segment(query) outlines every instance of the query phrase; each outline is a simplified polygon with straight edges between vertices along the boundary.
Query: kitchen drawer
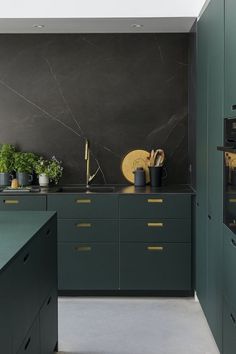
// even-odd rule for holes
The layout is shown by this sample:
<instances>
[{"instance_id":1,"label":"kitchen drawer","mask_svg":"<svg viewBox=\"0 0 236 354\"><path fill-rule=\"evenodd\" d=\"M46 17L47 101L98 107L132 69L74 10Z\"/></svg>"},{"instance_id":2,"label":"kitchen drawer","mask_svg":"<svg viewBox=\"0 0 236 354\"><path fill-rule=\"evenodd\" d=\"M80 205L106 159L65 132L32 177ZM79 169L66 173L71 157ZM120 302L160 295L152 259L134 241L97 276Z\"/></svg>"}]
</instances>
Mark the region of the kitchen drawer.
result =
<instances>
[{"instance_id":1,"label":"kitchen drawer","mask_svg":"<svg viewBox=\"0 0 236 354\"><path fill-rule=\"evenodd\" d=\"M118 231L118 221L112 220L78 219L64 219L62 220L58 220L58 242L78 242L82 243L91 242L117 242L119 238Z\"/></svg>"},{"instance_id":2,"label":"kitchen drawer","mask_svg":"<svg viewBox=\"0 0 236 354\"><path fill-rule=\"evenodd\" d=\"M40 343L39 322L39 318L37 317L29 331L26 336L17 354L48 354L45 352L41 352L40 347Z\"/></svg>"},{"instance_id":3,"label":"kitchen drawer","mask_svg":"<svg viewBox=\"0 0 236 354\"><path fill-rule=\"evenodd\" d=\"M191 196L187 195L167 195L163 194L157 195L150 195L147 194L143 195L121 195L119 201L120 217L123 218L176 218L191 218Z\"/></svg>"},{"instance_id":4,"label":"kitchen drawer","mask_svg":"<svg viewBox=\"0 0 236 354\"><path fill-rule=\"evenodd\" d=\"M65 194L61 195L48 195L48 210L53 211L57 211L58 215L58 218L77 218L114 219L118 217L118 200L116 195L105 195L83 194Z\"/></svg>"},{"instance_id":5,"label":"kitchen drawer","mask_svg":"<svg viewBox=\"0 0 236 354\"><path fill-rule=\"evenodd\" d=\"M38 249L40 260L40 276L38 280L39 284L39 290L40 306L42 305L49 292L53 287L57 288L57 220L54 216L43 228L40 232L38 239L39 244Z\"/></svg>"},{"instance_id":6,"label":"kitchen drawer","mask_svg":"<svg viewBox=\"0 0 236 354\"><path fill-rule=\"evenodd\" d=\"M58 308L57 291L55 290L47 297L43 306L40 311L40 338L41 350L41 354L51 354L53 353L58 341L58 324L57 326L58 318Z\"/></svg>"},{"instance_id":7,"label":"kitchen drawer","mask_svg":"<svg viewBox=\"0 0 236 354\"><path fill-rule=\"evenodd\" d=\"M14 196L10 195L0 196L0 211L8 211L25 210L29 210L33 211L36 210L42 210L40 211L46 210L46 197L44 196L18 196L20 195Z\"/></svg>"},{"instance_id":8,"label":"kitchen drawer","mask_svg":"<svg viewBox=\"0 0 236 354\"><path fill-rule=\"evenodd\" d=\"M119 246L115 244L109 243L100 244L96 243L85 244L73 243L59 243L58 248L58 264L59 290L101 290L118 289L118 260Z\"/></svg>"},{"instance_id":9,"label":"kitchen drawer","mask_svg":"<svg viewBox=\"0 0 236 354\"><path fill-rule=\"evenodd\" d=\"M41 259L40 258L38 246L38 240L36 236L28 245L27 244L14 260L9 269L9 275L10 279L14 279L12 286L12 293L14 294L11 307L13 315L12 325L13 337L13 352L15 353L19 348L21 343L32 323L38 311L39 305L39 285L40 271L39 271Z\"/></svg>"},{"instance_id":10,"label":"kitchen drawer","mask_svg":"<svg viewBox=\"0 0 236 354\"><path fill-rule=\"evenodd\" d=\"M236 261L236 236L233 232L228 229L225 228L224 235L224 274L223 278L224 286L224 291L226 296L234 307L236 308L236 283L235 279Z\"/></svg>"},{"instance_id":11,"label":"kitchen drawer","mask_svg":"<svg viewBox=\"0 0 236 354\"><path fill-rule=\"evenodd\" d=\"M121 219L120 222L120 238L121 242L191 242L191 219L127 219Z\"/></svg>"},{"instance_id":12,"label":"kitchen drawer","mask_svg":"<svg viewBox=\"0 0 236 354\"><path fill-rule=\"evenodd\" d=\"M224 301L223 314L223 354L235 354L236 352L236 309L231 307L227 301L227 300Z\"/></svg>"},{"instance_id":13,"label":"kitchen drawer","mask_svg":"<svg viewBox=\"0 0 236 354\"><path fill-rule=\"evenodd\" d=\"M158 244L142 243L122 243L120 247L120 288L128 290L191 290L191 245L188 243L162 243Z\"/></svg>"}]
</instances>

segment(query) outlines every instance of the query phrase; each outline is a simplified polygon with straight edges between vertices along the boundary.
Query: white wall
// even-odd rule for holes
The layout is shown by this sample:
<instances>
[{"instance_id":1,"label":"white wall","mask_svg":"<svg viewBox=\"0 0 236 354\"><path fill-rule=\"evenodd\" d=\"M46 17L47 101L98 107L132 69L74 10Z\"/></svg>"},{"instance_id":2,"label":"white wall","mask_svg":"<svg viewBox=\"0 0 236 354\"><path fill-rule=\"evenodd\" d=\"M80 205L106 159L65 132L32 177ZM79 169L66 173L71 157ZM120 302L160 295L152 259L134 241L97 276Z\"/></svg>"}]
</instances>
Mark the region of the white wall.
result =
<instances>
[{"instance_id":1,"label":"white wall","mask_svg":"<svg viewBox=\"0 0 236 354\"><path fill-rule=\"evenodd\" d=\"M5 0L1 0L0 13L0 18L62 18L105 17L187 17L197 17L205 1L206 0Z\"/></svg>"}]
</instances>

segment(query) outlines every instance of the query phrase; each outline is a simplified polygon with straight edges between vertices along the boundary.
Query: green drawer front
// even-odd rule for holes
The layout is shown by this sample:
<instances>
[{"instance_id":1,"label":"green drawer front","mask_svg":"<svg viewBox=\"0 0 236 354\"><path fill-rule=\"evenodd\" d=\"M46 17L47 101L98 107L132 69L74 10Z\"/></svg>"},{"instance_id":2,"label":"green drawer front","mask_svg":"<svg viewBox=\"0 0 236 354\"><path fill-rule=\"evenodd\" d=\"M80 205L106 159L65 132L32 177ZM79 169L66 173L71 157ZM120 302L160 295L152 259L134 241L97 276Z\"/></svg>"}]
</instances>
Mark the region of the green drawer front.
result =
<instances>
[{"instance_id":1,"label":"green drawer front","mask_svg":"<svg viewBox=\"0 0 236 354\"><path fill-rule=\"evenodd\" d=\"M14 261L14 262L9 269L9 273L10 278L15 280L12 286L12 291L14 295L11 307L13 315L12 327L13 333L13 352L15 353L19 348L38 311L39 305L39 287L40 271L39 271L41 259L40 259L38 247L38 240L36 237L30 244L26 245Z\"/></svg>"},{"instance_id":2,"label":"green drawer front","mask_svg":"<svg viewBox=\"0 0 236 354\"><path fill-rule=\"evenodd\" d=\"M50 353L42 352L41 353L40 346L40 338L39 325L40 327L39 321L39 317L38 319L37 317L32 326L24 340L17 354L48 354Z\"/></svg>"},{"instance_id":3,"label":"green drawer front","mask_svg":"<svg viewBox=\"0 0 236 354\"><path fill-rule=\"evenodd\" d=\"M44 196L14 196L10 195L12 196L0 196L0 211L8 211L27 210L46 210L46 197Z\"/></svg>"},{"instance_id":4,"label":"green drawer front","mask_svg":"<svg viewBox=\"0 0 236 354\"><path fill-rule=\"evenodd\" d=\"M68 243L59 243L58 248L58 264L59 268L58 272L59 282L59 290L101 290L118 289L118 254L119 250L118 245L108 243L104 244L92 243L88 244Z\"/></svg>"},{"instance_id":5,"label":"green drawer front","mask_svg":"<svg viewBox=\"0 0 236 354\"><path fill-rule=\"evenodd\" d=\"M58 215L58 218L83 218L114 219L118 217L118 199L116 195L97 195L75 194L66 194L61 195L48 195L48 210L53 211L57 211Z\"/></svg>"},{"instance_id":6,"label":"green drawer front","mask_svg":"<svg viewBox=\"0 0 236 354\"><path fill-rule=\"evenodd\" d=\"M224 274L223 278L224 284L224 291L231 304L236 308L236 280L235 274L236 266L236 235L234 235L234 233L229 230L228 230L224 232Z\"/></svg>"},{"instance_id":7,"label":"green drawer front","mask_svg":"<svg viewBox=\"0 0 236 354\"><path fill-rule=\"evenodd\" d=\"M7 268L5 271L1 272L0 277L0 333L0 343L1 347L0 352L4 354L12 354L12 347L11 326L11 319L14 318L13 314L11 311L11 304L12 298L11 284L9 280L9 274Z\"/></svg>"},{"instance_id":8,"label":"green drawer front","mask_svg":"<svg viewBox=\"0 0 236 354\"><path fill-rule=\"evenodd\" d=\"M110 220L103 220L73 219L67 220L63 219L58 221L58 242L79 242L83 243L90 242L114 242L118 241L118 221Z\"/></svg>"},{"instance_id":9,"label":"green drawer front","mask_svg":"<svg viewBox=\"0 0 236 354\"><path fill-rule=\"evenodd\" d=\"M57 291L54 290L47 298L43 306L40 311L40 338L41 350L41 354L51 354L53 353L58 340L58 308Z\"/></svg>"},{"instance_id":10,"label":"green drawer front","mask_svg":"<svg viewBox=\"0 0 236 354\"><path fill-rule=\"evenodd\" d=\"M122 243L120 249L120 264L121 268L120 277L120 288L128 290L191 290L191 244L173 244L169 243L155 244L144 243L140 244L128 243Z\"/></svg>"},{"instance_id":11,"label":"green drawer front","mask_svg":"<svg viewBox=\"0 0 236 354\"><path fill-rule=\"evenodd\" d=\"M226 354L235 354L236 352L236 311L234 308L230 307L228 302L225 299L224 303L223 314L223 353Z\"/></svg>"},{"instance_id":12,"label":"green drawer front","mask_svg":"<svg viewBox=\"0 0 236 354\"><path fill-rule=\"evenodd\" d=\"M119 200L120 212L120 217L123 218L191 218L191 196L185 195L125 195L121 195Z\"/></svg>"},{"instance_id":13,"label":"green drawer front","mask_svg":"<svg viewBox=\"0 0 236 354\"><path fill-rule=\"evenodd\" d=\"M52 288L57 288L57 221L56 216L48 222L40 232L38 239L39 246L38 250L40 257L40 276L38 280L39 282L39 290L40 306L42 305Z\"/></svg>"},{"instance_id":14,"label":"green drawer front","mask_svg":"<svg viewBox=\"0 0 236 354\"><path fill-rule=\"evenodd\" d=\"M134 219L124 219L120 221L120 238L121 242L191 242L191 219L144 219L140 220Z\"/></svg>"}]
</instances>

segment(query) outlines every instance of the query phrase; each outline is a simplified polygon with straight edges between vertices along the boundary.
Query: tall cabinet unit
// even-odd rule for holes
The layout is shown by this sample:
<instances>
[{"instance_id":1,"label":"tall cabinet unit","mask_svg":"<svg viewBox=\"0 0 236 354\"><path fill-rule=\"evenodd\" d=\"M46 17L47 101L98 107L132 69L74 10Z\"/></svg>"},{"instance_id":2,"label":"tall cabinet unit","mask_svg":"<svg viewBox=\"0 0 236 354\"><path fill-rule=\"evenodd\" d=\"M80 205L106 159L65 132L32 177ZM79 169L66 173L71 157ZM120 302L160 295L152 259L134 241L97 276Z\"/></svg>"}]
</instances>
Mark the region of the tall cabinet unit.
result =
<instances>
[{"instance_id":1,"label":"tall cabinet unit","mask_svg":"<svg viewBox=\"0 0 236 354\"><path fill-rule=\"evenodd\" d=\"M222 243L223 199L223 171L222 156L217 150L217 146L223 144L224 91L224 0L212 0L198 23L198 117L197 142L198 146L197 171L197 233L196 237L197 241L197 285L196 290L217 344L221 351L222 346L222 263L223 247Z\"/></svg>"}]
</instances>

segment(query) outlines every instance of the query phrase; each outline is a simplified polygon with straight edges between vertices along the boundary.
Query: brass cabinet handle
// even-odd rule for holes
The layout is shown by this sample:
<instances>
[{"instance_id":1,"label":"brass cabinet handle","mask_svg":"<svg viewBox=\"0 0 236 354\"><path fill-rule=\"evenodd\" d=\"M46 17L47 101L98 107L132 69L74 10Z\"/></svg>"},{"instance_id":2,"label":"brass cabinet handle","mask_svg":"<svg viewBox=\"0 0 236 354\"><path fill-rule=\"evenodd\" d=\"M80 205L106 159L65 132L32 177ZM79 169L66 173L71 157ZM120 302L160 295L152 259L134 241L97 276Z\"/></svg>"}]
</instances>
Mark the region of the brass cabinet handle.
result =
<instances>
[{"instance_id":1,"label":"brass cabinet handle","mask_svg":"<svg viewBox=\"0 0 236 354\"><path fill-rule=\"evenodd\" d=\"M75 250L79 252L88 252L92 250L92 247L90 246L75 246Z\"/></svg>"},{"instance_id":2,"label":"brass cabinet handle","mask_svg":"<svg viewBox=\"0 0 236 354\"><path fill-rule=\"evenodd\" d=\"M162 223L154 223L151 222L147 223L147 226L150 227L162 227L165 225Z\"/></svg>"},{"instance_id":3,"label":"brass cabinet handle","mask_svg":"<svg viewBox=\"0 0 236 354\"><path fill-rule=\"evenodd\" d=\"M79 228L88 228L92 226L92 224L90 223L80 223L76 224L76 227Z\"/></svg>"},{"instance_id":4,"label":"brass cabinet handle","mask_svg":"<svg viewBox=\"0 0 236 354\"><path fill-rule=\"evenodd\" d=\"M7 199L3 201L5 204L19 204L19 200Z\"/></svg>"},{"instance_id":5,"label":"brass cabinet handle","mask_svg":"<svg viewBox=\"0 0 236 354\"><path fill-rule=\"evenodd\" d=\"M76 202L78 204L90 204L92 202L91 199L77 199Z\"/></svg>"},{"instance_id":6,"label":"brass cabinet handle","mask_svg":"<svg viewBox=\"0 0 236 354\"><path fill-rule=\"evenodd\" d=\"M164 249L164 247L160 246L148 246L147 249L149 251L163 251Z\"/></svg>"},{"instance_id":7,"label":"brass cabinet handle","mask_svg":"<svg viewBox=\"0 0 236 354\"><path fill-rule=\"evenodd\" d=\"M148 199L147 202L150 203L163 203L163 199Z\"/></svg>"},{"instance_id":8,"label":"brass cabinet handle","mask_svg":"<svg viewBox=\"0 0 236 354\"><path fill-rule=\"evenodd\" d=\"M231 203L236 203L236 198L230 198L229 201Z\"/></svg>"}]
</instances>

